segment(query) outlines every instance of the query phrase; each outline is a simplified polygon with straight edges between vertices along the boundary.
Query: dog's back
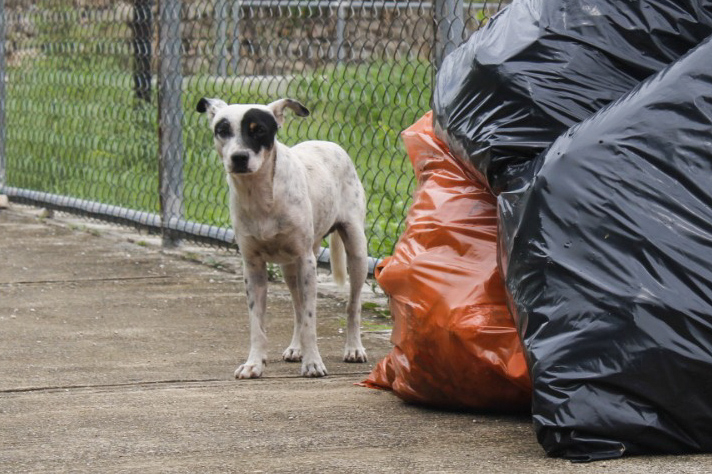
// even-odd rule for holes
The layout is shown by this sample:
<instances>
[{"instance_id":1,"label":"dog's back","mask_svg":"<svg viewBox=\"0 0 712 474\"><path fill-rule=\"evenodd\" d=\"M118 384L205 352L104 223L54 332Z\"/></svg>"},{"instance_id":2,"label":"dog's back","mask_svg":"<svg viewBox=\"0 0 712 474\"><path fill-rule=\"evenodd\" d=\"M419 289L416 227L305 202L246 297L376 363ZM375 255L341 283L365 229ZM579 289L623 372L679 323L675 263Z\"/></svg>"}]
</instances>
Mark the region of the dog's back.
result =
<instances>
[{"instance_id":1,"label":"dog's back","mask_svg":"<svg viewBox=\"0 0 712 474\"><path fill-rule=\"evenodd\" d=\"M341 147L335 143L326 141L308 141L297 144L290 149L291 153L304 164L307 173L309 190L312 203L337 198L339 203L334 203L340 210L339 214L343 214L352 220L354 213L363 221L365 217L365 193L353 163L347 152ZM329 187L333 190L327 191L324 187Z\"/></svg>"},{"instance_id":2,"label":"dog's back","mask_svg":"<svg viewBox=\"0 0 712 474\"><path fill-rule=\"evenodd\" d=\"M348 154L342 147L335 143L327 141L312 140L299 143L291 148L292 153L300 159L307 167L310 178L319 179L330 179L337 183L341 182L346 183L359 177L355 174L355 168Z\"/></svg>"}]
</instances>

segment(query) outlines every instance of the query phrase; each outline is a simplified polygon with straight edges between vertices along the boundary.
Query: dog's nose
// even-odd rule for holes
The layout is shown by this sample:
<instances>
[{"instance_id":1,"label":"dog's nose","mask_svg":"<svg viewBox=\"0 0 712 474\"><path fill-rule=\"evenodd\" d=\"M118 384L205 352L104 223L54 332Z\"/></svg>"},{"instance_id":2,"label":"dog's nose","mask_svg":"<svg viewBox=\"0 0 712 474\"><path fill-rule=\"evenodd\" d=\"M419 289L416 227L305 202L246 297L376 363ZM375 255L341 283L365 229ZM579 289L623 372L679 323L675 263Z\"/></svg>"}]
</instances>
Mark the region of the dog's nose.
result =
<instances>
[{"instance_id":1,"label":"dog's nose","mask_svg":"<svg viewBox=\"0 0 712 474\"><path fill-rule=\"evenodd\" d=\"M231 160L232 170L233 173L244 173L248 171L248 166L247 168L248 163L249 155L245 153L236 153L230 156Z\"/></svg>"}]
</instances>

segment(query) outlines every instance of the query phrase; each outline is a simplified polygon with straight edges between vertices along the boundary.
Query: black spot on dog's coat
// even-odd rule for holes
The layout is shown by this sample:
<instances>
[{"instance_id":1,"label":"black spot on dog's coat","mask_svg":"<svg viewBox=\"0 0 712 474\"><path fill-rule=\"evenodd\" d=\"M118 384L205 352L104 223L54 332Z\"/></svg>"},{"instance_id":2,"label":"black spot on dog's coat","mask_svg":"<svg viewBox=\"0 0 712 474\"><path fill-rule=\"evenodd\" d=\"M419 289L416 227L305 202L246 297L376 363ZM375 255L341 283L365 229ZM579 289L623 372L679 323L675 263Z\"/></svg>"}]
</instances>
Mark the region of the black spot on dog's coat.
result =
<instances>
[{"instance_id":1,"label":"black spot on dog's coat","mask_svg":"<svg viewBox=\"0 0 712 474\"><path fill-rule=\"evenodd\" d=\"M255 153L259 153L262 148L269 149L274 145L274 139L278 129L277 121L271 113L260 109L250 109L243 115L241 126L241 133L244 144Z\"/></svg>"}]
</instances>

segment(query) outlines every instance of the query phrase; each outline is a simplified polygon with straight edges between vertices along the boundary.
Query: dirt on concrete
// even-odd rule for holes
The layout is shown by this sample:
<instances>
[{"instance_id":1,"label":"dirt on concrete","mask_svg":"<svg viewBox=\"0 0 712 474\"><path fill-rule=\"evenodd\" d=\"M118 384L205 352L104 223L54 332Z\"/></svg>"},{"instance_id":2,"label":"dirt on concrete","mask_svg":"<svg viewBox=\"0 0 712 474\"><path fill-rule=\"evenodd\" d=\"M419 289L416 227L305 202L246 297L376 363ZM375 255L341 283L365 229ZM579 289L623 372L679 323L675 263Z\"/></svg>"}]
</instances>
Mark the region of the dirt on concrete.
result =
<instances>
[{"instance_id":1,"label":"dirt on concrete","mask_svg":"<svg viewBox=\"0 0 712 474\"><path fill-rule=\"evenodd\" d=\"M270 355L264 379L234 381L233 370L247 357L249 338L239 258L233 253L207 248L188 247L172 252L161 251L158 240L127 229L61 215L46 220L38 209L14 204L0 214L0 472L70 472L403 473L438 472L529 473L600 472L627 473L712 472L712 456L646 456L582 465L547 457L536 441L529 417L441 411L406 404L390 393L355 386L390 349L388 322L376 312L365 312L363 340L370 357L367 364L342 363L345 298L322 276L318 306L319 347L330 375L322 379L299 378L300 365L280 360L292 334L291 302L284 284L271 283L268 298ZM370 292L368 284L364 289L371 306L385 305L384 297Z\"/></svg>"}]
</instances>

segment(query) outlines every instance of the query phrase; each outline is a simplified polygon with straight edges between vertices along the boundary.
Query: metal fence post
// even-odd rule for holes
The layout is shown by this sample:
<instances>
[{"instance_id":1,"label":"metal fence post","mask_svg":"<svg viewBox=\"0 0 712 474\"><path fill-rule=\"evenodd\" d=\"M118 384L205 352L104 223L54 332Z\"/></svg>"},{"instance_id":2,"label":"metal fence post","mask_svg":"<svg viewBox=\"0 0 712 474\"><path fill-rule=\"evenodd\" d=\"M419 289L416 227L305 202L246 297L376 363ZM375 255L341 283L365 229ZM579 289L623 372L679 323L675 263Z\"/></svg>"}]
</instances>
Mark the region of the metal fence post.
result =
<instances>
[{"instance_id":1,"label":"metal fence post","mask_svg":"<svg viewBox=\"0 0 712 474\"><path fill-rule=\"evenodd\" d=\"M151 60L152 50L151 45L152 21L151 0L134 0L132 25L134 58L134 80L135 94L138 99L150 103L151 101Z\"/></svg>"},{"instance_id":2,"label":"metal fence post","mask_svg":"<svg viewBox=\"0 0 712 474\"><path fill-rule=\"evenodd\" d=\"M434 62L435 70L439 70L443 60L448 54L458 47L463 40L464 28L464 0L434 0L434 7L433 16L435 24L435 51Z\"/></svg>"},{"instance_id":3,"label":"metal fence post","mask_svg":"<svg viewBox=\"0 0 712 474\"><path fill-rule=\"evenodd\" d=\"M6 141L6 124L5 117L6 97L5 80L7 73L5 59L5 26L6 22L5 13L4 0L0 0L0 195L2 194L2 190L6 184L6 160L5 153L6 149L5 145Z\"/></svg>"},{"instance_id":4,"label":"metal fence post","mask_svg":"<svg viewBox=\"0 0 712 474\"><path fill-rule=\"evenodd\" d=\"M177 221L183 217L183 155L184 151L182 133L183 114L181 102L182 73L181 68L181 0L159 0L159 63L158 80L159 124L159 168L160 198L163 233L163 245L167 247L177 246L180 242L178 236L173 230Z\"/></svg>"},{"instance_id":5,"label":"metal fence post","mask_svg":"<svg viewBox=\"0 0 712 474\"><path fill-rule=\"evenodd\" d=\"M215 73L219 76L224 78L227 74L227 56L228 52L227 41L228 8L227 10L228 4L227 0L215 0L214 16L214 20L216 24L216 32L215 57L216 62Z\"/></svg>"},{"instance_id":6,"label":"metal fence post","mask_svg":"<svg viewBox=\"0 0 712 474\"><path fill-rule=\"evenodd\" d=\"M345 46L346 14L346 7L347 3L344 1L339 1L337 4L336 39L334 46L335 51L333 55L336 59L338 63L343 63L346 57Z\"/></svg>"},{"instance_id":7,"label":"metal fence post","mask_svg":"<svg viewBox=\"0 0 712 474\"><path fill-rule=\"evenodd\" d=\"M237 75L237 71L240 59L240 27L242 3L241 1L234 1L232 4L232 11L231 9L233 26L232 37L232 51L230 65L230 74Z\"/></svg>"}]
</instances>

